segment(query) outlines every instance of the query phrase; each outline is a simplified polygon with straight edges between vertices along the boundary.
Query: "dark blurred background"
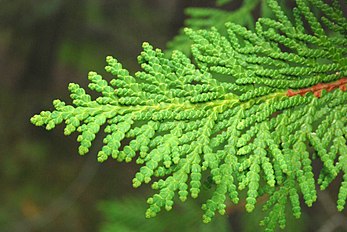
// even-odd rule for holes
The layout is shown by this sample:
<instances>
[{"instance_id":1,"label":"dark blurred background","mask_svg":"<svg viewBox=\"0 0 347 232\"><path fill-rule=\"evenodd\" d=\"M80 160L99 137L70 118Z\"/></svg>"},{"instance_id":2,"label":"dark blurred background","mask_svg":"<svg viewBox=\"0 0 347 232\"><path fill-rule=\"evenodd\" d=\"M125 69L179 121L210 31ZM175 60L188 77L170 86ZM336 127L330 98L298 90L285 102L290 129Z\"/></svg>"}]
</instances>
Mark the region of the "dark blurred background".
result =
<instances>
[{"instance_id":1,"label":"dark blurred background","mask_svg":"<svg viewBox=\"0 0 347 232\"><path fill-rule=\"evenodd\" d=\"M104 200L121 201L125 199L140 199L141 204L153 193L148 186L134 190L131 185L131 181L137 169L136 165L121 164L111 160L102 164L96 163L96 153L101 144L100 138L95 139L94 148L84 157L77 155L76 135L69 137L63 136L63 125L50 132L30 124L30 117L44 109L52 109L51 100L58 98L69 101L67 86L71 81L87 87L87 72L93 70L103 74L104 60L107 55L113 55L128 69L133 72L139 69L135 59L140 52L142 41L148 41L155 47L165 49L166 43L175 36L183 25L185 8L189 6L214 6L213 0L91 0L0 0L0 169L0 231L99 231L106 217L100 206ZM334 214L334 202L328 194L326 207L321 203L306 212L300 221L295 221L298 225L307 224L301 227L302 231L310 231L310 228L322 228L323 223L308 222L312 220L329 220ZM247 231L240 221L250 220L256 226L260 217L244 218L242 210L236 210L228 219L221 222L228 231ZM199 207L194 206L198 211L198 216L187 231L214 231L202 228ZM107 231L141 231L141 229L128 230L118 227ZM336 231L347 231L343 222ZM336 216L337 221L345 220L345 217ZM145 209L140 207L140 215L143 216ZM121 210L127 211L126 204ZM173 231L168 228L160 231Z\"/></svg>"},{"instance_id":2,"label":"dark blurred background","mask_svg":"<svg viewBox=\"0 0 347 232\"><path fill-rule=\"evenodd\" d=\"M76 137L65 137L62 132L63 126L49 132L30 124L30 117L42 110L52 109L51 101L57 97L69 102L67 87L69 82L74 82L87 87L87 71L94 70L104 74L105 56L110 55L116 57L132 72L138 70L136 58L140 51L142 42L147 41L156 47L164 49L166 44L178 31L183 24L184 18L183 9L187 6L202 6L213 5L214 1L160 0L33 0L0 0L0 142L0 231L97 231L102 220L97 205L100 200L115 199L132 195L141 195L143 203L149 195L149 189L134 190L130 184L137 166L119 164L114 161L99 164L96 160L96 153L101 144L100 139L94 142L96 148L84 157L78 156Z\"/></svg>"}]
</instances>

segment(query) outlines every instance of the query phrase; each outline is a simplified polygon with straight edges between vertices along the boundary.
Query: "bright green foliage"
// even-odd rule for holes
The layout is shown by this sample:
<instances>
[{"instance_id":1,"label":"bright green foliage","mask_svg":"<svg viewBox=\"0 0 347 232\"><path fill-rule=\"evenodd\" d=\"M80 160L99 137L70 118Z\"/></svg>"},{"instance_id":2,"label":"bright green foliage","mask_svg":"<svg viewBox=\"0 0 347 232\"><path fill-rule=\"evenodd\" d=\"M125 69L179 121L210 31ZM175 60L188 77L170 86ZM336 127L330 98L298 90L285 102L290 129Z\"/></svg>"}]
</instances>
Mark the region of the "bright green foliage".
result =
<instances>
[{"instance_id":1,"label":"bright green foliage","mask_svg":"<svg viewBox=\"0 0 347 232\"><path fill-rule=\"evenodd\" d=\"M260 4L261 4L261 0L243 0L241 7L234 11L229 11L221 9L202 8L192 7L186 9L185 13L189 18L185 22L185 26L194 29L208 29L213 26L219 30L224 32L224 24L227 22L232 22L252 28L254 27L254 20L252 15L252 11ZM183 52L187 55L191 53L190 48L192 43L182 29L179 34L171 40L168 44L169 51L175 49L179 50ZM231 2L233 0L217 0L216 2L217 6L221 6ZM264 6L262 12L266 11Z\"/></svg>"},{"instance_id":2,"label":"bright green foliage","mask_svg":"<svg viewBox=\"0 0 347 232\"><path fill-rule=\"evenodd\" d=\"M66 123L65 134L70 134L76 130L81 134L77 139L80 143L79 154L87 153L95 136L102 125L106 125L105 130L104 146L98 154L100 163L109 157L129 163L134 158L141 167L133 180L134 188L157 179L151 186L158 192L148 199L147 217L154 217L164 208L171 211L176 194L184 202L189 194L194 198L198 197L202 183L210 177L213 182L211 196L202 207L204 211L203 222L209 222L217 212L224 214L228 198L237 205L241 189L246 191L246 211L252 212L259 196L267 195L269 199L263 207L270 212L263 222L269 232L279 225L282 229L285 225L285 210L289 202L295 217L300 217L300 195L309 207L316 201L316 182L312 169L312 159L319 159L323 165L318 181L322 189L326 188L339 173L343 172L343 179L338 196L337 206L340 211L345 207L347 192L347 177L346 112L347 93L339 88L324 90L316 96L311 92L304 95L287 96L288 89L308 88L322 82L330 83L345 77L347 72L346 44L347 22L337 4L329 5L319 0L297 0L297 7L293 9L293 17L286 15L275 0L267 0L268 4L274 13L276 19L262 18L257 21L254 32L231 22L226 24L228 37L222 36L217 29L195 31L187 28L187 34L193 42L192 51L197 67L182 52L175 51L169 59L158 49L154 50L147 42L142 45L144 50L138 58L143 70L132 76L113 57L107 57L106 71L116 77L108 82L95 72L89 73L89 88L99 93L100 97L94 100L76 83L69 86L74 105L67 105L58 99L53 102L55 108L53 112L45 111L33 117L32 122L37 126L46 125L47 130L62 122ZM307 21L309 28L304 29L303 20ZM311 11L314 6L319 10Z\"/></svg>"},{"instance_id":3,"label":"bright green foliage","mask_svg":"<svg viewBox=\"0 0 347 232\"><path fill-rule=\"evenodd\" d=\"M211 223L205 224L199 218L201 214L200 209L200 203L193 199L188 200L183 203L177 201L175 209L166 213L160 214L150 220L146 219L143 214L147 206L145 201L141 200L141 197L135 196L129 197L108 201L103 201L98 206L99 211L102 213L102 219L100 222L100 232L132 232L141 230L141 232L159 232L163 231L168 232L210 232L214 231L223 232L232 232L243 231L248 232L259 231L259 221L264 215L261 209L257 209L251 214L238 214L235 212L238 217L238 226L236 229L229 225L228 220L235 220L232 215L229 217L217 215ZM288 220L287 227L286 226L287 231L305 231L303 220L299 222L294 220ZM291 212L287 213L287 217L291 217ZM208 189L203 191L203 196L208 190Z\"/></svg>"}]
</instances>

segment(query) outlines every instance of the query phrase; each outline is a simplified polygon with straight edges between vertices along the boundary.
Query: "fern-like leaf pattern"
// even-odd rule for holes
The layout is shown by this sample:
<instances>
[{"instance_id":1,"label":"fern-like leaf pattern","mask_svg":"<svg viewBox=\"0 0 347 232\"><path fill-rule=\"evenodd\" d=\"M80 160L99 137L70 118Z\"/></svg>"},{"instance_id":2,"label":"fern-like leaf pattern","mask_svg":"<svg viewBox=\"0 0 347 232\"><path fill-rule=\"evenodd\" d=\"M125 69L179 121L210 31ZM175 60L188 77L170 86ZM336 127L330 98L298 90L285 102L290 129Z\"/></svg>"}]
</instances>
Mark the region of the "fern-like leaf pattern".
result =
<instances>
[{"instance_id":1,"label":"fern-like leaf pattern","mask_svg":"<svg viewBox=\"0 0 347 232\"><path fill-rule=\"evenodd\" d=\"M267 0L276 19L262 18L257 21L254 32L231 22L226 24L228 37L222 36L217 29L195 31L187 28L185 33L193 40L192 52L196 65L180 51L174 51L170 58L166 58L161 50L155 49L147 43L143 43L143 51L138 59L142 69L133 76L114 58L107 57L106 71L116 77L108 82L95 72L89 72L90 89L101 94L95 100L76 84L69 85L73 105L68 105L58 99L53 102L55 110L42 112L31 119L33 124L51 129L62 122L66 122L65 135L78 131L79 153L83 155L88 152L92 142L102 126L106 124L104 142L97 159L102 162L111 157L119 161L131 162L134 158L141 167L133 179L134 188L151 181L155 176L158 180L152 183L152 188L158 192L148 199L149 207L145 215L152 218L163 208L171 211L176 193L183 202L189 194L194 198L198 197L202 183L210 176L214 185L210 197L202 207L204 211L203 220L208 223L217 211L223 215L225 211L227 198L237 204L242 190L246 191L246 211L252 212L259 196L267 195L268 199L263 208L270 212L262 222L270 232L278 226L285 227L285 211L287 203L291 205L294 216L300 217L300 195L309 207L316 201L316 182L324 189L342 172L343 178L338 196L337 207L340 212L345 207L347 195L347 121L345 104L347 100L346 86L347 62L346 36L347 22L337 4L329 5L320 0L297 0L297 5L293 10L293 21L285 14L276 0ZM320 159L323 165L318 180L315 180L312 168L312 159ZM311 10L315 6L319 11L319 16ZM303 21L307 22L310 27L305 29ZM130 141L127 145L121 145L124 140Z\"/></svg>"}]
</instances>

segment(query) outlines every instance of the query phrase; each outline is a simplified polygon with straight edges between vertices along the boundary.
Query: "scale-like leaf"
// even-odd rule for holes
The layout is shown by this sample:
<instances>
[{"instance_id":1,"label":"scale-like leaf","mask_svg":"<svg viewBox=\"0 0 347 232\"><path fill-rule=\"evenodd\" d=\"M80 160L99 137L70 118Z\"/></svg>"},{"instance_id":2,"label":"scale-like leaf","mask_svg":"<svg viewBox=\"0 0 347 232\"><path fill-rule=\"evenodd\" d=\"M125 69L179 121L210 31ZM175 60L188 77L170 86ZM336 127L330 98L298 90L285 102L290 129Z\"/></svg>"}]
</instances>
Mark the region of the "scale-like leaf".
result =
<instances>
[{"instance_id":1,"label":"scale-like leaf","mask_svg":"<svg viewBox=\"0 0 347 232\"><path fill-rule=\"evenodd\" d=\"M252 212L259 196L269 195L264 208L269 210L269 216L262 222L271 231L279 224L282 229L285 225L285 208L289 199L295 218L300 216L299 195L303 196L305 203L310 207L316 200L316 181L324 190L341 171L344 178L338 196L337 206L340 211L346 206L347 186L346 104L347 42L346 36L347 21L335 4L331 6L319 0L297 0L297 5L293 10L293 18L286 15L275 0L267 0L277 19L262 18L257 21L255 32L238 25L227 22L228 37L222 36L216 29L195 31L187 28L187 34L193 42L192 51L196 65L181 52L175 51L169 59L158 49L154 49L147 43L142 44L144 50L138 58L143 70L133 76L114 58L108 56L106 70L116 78L108 82L95 72L89 74L89 88L101 94L95 100L76 84L70 84L69 88L73 102L70 106L59 100L54 100L55 111L44 111L30 119L37 126L46 125L47 130L62 122L66 122L65 135L78 130L79 154L86 154L101 126L105 125L104 145L98 154L98 160L102 162L111 157L120 161L130 162L134 157L141 167L133 180L134 187L151 182L154 176L158 178L151 186L158 192L148 199L149 207L145 215L152 218L163 208L171 211L176 193L183 202L189 194L194 198L198 197L202 183L209 175L215 187L211 189L211 197L203 206L205 222L209 222L216 212L225 213L227 196L236 204L240 200L239 191L246 189L245 210ZM320 159L323 165L319 178L315 180L311 163L314 158ZM121 146L124 140L129 141L128 145ZM302 26L305 19L309 28ZM315 6L319 11L310 11Z\"/></svg>"}]
</instances>

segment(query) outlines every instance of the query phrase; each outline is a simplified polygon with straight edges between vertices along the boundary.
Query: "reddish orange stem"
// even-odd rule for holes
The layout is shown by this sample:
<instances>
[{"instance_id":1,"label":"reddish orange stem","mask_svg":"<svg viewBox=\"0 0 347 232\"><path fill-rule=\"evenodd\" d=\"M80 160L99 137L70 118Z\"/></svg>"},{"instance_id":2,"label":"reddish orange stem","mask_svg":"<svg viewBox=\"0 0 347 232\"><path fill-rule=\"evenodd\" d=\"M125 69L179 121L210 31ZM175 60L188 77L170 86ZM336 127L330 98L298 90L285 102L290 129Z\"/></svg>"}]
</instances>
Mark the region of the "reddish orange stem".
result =
<instances>
[{"instance_id":1,"label":"reddish orange stem","mask_svg":"<svg viewBox=\"0 0 347 232\"><path fill-rule=\"evenodd\" d=\"M287 92L287 96L291 97L299 94L302 96L309 92L313 92L313 93L317 98L321 97L322 90L324 90L324 89L328 92L329 92L337 88L339 88L343 91L345 91L347 90L346 86L347 82L347 78L345 77L342 78L336 81L329 83L319 83L311 87L302 89L296 90L289 89Z\"/></svg>"}]
</instances>

